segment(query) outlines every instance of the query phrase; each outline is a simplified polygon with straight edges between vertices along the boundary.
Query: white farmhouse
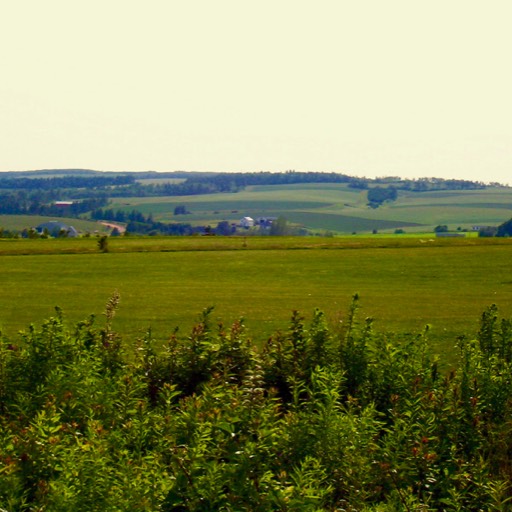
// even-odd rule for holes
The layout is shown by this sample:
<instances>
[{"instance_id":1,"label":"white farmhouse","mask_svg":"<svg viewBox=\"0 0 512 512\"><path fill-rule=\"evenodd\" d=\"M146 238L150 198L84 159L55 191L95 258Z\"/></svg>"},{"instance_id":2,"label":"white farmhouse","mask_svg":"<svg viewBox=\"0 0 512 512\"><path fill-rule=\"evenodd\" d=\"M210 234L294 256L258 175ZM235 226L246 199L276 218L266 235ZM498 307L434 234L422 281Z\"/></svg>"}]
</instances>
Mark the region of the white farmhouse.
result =
<instances>
[{"instance_id":1,"label":"white farmhouse","mask_svg":"<svg viewBox=\"0 0 512 512\"><path fill-rule=\"evenodd\" d=\"M241 226L239 227L247 228L247 229L254 226L254 219L250 217L243 217L240 221L239 225Z\"/></svg>"}]
</instances>

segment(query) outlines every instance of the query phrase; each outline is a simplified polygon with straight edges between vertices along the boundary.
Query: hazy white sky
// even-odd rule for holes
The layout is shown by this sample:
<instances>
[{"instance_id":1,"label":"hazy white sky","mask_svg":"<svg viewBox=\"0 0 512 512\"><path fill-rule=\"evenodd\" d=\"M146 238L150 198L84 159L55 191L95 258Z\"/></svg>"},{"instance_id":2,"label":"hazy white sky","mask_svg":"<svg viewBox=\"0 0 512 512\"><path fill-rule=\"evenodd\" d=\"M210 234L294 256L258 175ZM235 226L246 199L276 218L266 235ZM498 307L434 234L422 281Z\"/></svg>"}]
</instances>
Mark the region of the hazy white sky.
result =
<instances>
[{"instance_id":1,"label":"hazy white sky","mask_svg":"<svg viewBox=\"0 0 512 512\"><path fill-rule=\"evenodd\" d=\"M76 167L102 170L281 171L288 169L343 172L353 175L439 176L509 183L512 166L512 75L510 55L512 49L511 0L250 0L0 0L0 171Z\"/></svg>"}]
</instances>

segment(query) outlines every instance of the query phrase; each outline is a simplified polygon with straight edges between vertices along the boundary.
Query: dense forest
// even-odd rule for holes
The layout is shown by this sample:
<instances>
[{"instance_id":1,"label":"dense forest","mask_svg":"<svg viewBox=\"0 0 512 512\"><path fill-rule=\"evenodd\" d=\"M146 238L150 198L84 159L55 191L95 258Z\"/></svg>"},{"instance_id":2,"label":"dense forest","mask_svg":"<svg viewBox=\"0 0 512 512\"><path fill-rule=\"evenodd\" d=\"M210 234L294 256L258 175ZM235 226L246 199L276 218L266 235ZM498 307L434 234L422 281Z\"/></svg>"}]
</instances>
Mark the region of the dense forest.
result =
<instances>
[{"instance_id":1,"label":"dense forest","mask_svg":"<svg viewBox=\"0 0 512 512\"><path fill-rule=\"evenodd\" d=\"M36 189L30 191L20 190L9 192L0 192L0 214L19 215L35 215L76 217L80 215L101 207L107 205L109 200L107 194L90 194L94 197L87 198L83 198L65 206L58 205L57 203L62 196L60 189L47 191ZM66 193L64 197L73 198L73 194Z\"/></svg>"},{"instance_id":2,"label":"dense forest","mask_svg":"<svg viewBox=\"0 0 512 512\"><path fill-rule=\"evenodd\" d=\"M60 310L40 327L31 326L16 340L0 337L0 507L4 510L88 511L137 510L167 511L306 510L316 511L509 510L512 493L512 403L509 392L512 381L512 328L509 320L500 319L495 305L485 310L475 339L458 338L458 362L449 367L429 351L428 329L417 335L375 333L371 319L359 320L357 295L341 324L331 327L319 310L308 325L297 311L293 312L288 331L275 334L258 350L240 321L228 327L211 320L211 308L205 310L190 333L173 332L164 348L156 346L149 331L140 340L122 340L113 328L120 297L116 294L107 302L102 322L93 316L70 328Z\"/></svg>"}]
</instances>

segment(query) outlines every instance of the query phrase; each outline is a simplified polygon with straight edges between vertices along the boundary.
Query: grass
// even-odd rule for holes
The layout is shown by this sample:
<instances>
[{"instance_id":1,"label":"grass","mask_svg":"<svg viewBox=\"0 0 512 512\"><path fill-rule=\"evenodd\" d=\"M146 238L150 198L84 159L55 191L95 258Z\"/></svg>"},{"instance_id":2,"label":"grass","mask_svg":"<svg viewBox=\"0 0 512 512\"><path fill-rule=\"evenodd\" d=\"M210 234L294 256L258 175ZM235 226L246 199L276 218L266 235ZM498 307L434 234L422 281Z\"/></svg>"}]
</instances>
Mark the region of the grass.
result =
<instances>
[{"instance_id":1,"label":"grass","mask_svg":"<svg viewBox=\"0 0 512 512\"><path fill-rule=\"evenodd\" d=\"M0 301L0 325L9 337L32 322L39 322L52 315L56 305L62 307L69 322L79 321L92 313L101 314L105 303L116 289L121 294L121 304L115 320L115 328L127 338L134 339L150 327L155 337L162 341L178 326L186 332L206 306L216 306L214 317L228 323L245 316L249 331L256 340L262 340L277 330L286 329L292 310L297 309L309 319L316 306L324 311L333 323L342 320L353 293L359 292L363 308L362 316L373 316L380 330L400 332L420 332L428 322L432 327L432 340L444 353L452 353L457 335L476 332L478 315L491 303L497 303L506 317L512 312L512 280L509 267L512 247L508 239L425 239L409 237L281 238L222 238L218 237L146 238L123 238L109 240L110 253L99 254L96 239L0 241L0 257L3 273Z\"/></svg>"}]
</instances>

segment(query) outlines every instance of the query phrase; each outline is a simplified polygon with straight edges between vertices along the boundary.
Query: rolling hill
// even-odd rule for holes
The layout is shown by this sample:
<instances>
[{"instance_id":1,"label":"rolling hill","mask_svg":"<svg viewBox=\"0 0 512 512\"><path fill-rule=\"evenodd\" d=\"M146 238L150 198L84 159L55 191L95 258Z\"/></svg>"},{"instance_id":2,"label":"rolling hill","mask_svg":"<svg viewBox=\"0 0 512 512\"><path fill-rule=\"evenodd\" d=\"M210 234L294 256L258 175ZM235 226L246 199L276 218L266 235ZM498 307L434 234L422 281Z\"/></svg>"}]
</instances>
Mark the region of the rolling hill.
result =
<instances>
[{"instance_id":1,"label":"rolling hill","mask_svg":"<svg viewBox=\"0 0 512 512\"><path fill-rule=\"evenodd\" d=\"M332 173L226 173L151 172L127 173L69 169L0 173L0 215L0 228L21 230L34 224L25 213L47 215L68 213L84 222L91 219L91 210L100 207L127 213L135 211L161 223L185 223L195 226L215 226L221 221L238 224L242 217L283 217L291 224L302 228L311 234L392 233L398 231L408 233L431 232L437 225L446 225L450 231L473 231L475 227L499 225L512 217L512 188L497 184L428 178L417 180L405 180L395 177L367 179ZM52 212L51 205L57 200L72 200L78 208L73 212ZM370 202L368 193L384 192L384 199ZM189 213L177 215L174 210L180 206ZM385 200L385 192L393 190L391 200ZM83 229L91 231L94 227L84 225ZM95 215L95 220L105 220Z\"/></svg>"},{"instance_id":2,"label":"rolling hill","mask_svg":"<svg viewBox=\"0 0 512 512\"><path fill-rule=\"evenodd\" d=\"M314 232L330 231L337 233L393 232L397 229L402 229L406 232L430 232L439 224L447 225L450 230L472 230L474 226L497 225L512 217L512 189L501 187L489 187L478 190L446 190L426 192L399 191L396 201L384 203L376 209L368 206L366 191L352 188L345 184L331 183L306 183L304 184L251 186L240 192L187 196L149 197L133 197L115 198L109 207L126 211L137 210L147 215L151 213L155 220L166 222L189 222L193 224L215 224L221 221L238 222L241 217L283 216L290 222L304 227ZM190 215L174 215L174 208L180 205L185 205Z\"/></svg>"}]
</instances>

